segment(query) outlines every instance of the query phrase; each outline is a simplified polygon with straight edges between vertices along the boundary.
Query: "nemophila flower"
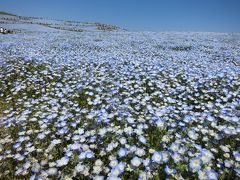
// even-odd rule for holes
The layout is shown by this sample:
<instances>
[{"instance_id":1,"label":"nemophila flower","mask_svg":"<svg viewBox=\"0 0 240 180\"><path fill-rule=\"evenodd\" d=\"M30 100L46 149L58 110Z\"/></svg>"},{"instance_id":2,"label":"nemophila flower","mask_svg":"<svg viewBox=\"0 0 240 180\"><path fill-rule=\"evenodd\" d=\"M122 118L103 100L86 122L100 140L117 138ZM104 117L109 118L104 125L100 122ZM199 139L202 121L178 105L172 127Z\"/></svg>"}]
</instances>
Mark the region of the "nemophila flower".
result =
<instances>
[{"instance_id":1,"label":"nemophila flower","mask_svg":"<svg viewBox=\"0 0 240 180\"><path fill-rule=\"evenodd\" d=\"M31 172L38 173L39 173L41 169L41 165L38 163L33 163L32 166L31 170L33 171Z\"/></svg>"},{"instance_id":2,"label":"nemophila flower","mask_svg":"<svg viewBox=\"0 0 240 180\"><path fill-rule=\"evenodd\" d=\"M94 175L93 180L104 180L104 176L101 176L97 175L99 176L95 176Z\"/></svg>"},{"instance_id":3,"label":"nemophila flower","mask_svg":"<svg viewBox=\"0 0 240 180\"><path fill-rule=\"evenodd\" d=\"M68 130L67 128L62 128L58 130L58 134L61 135L65 134L69 131Z\"/></svg>"},{"instance_id":4,"label":"nemophila flower","mask_svg":"<svg viewBox=\"0 0 240 180\"><path fill-rule=\"evenodd\" d=\"M82 147L81 147L83 151L87 151L89 150L89 146L86 144L82 144ZM83 152L85 153L87 152Z\"/></svg>"},{"instance_id":5,"label":"nemophila flower","mask_svg":"<svg viewBox=\"0 0 240 180\"><path fill-rule=\"evenodd\" d=\"M239 162L240 162L240 153L237 151L233 151L233 155L234 155L236 161Z\"/></svg>"},{"instance_id":6,"label":"nemophila flower","mask_svg":"<svg viewBox=\"0 0 240 180\"><path fill-rule=\"evenodd\" d=\"M19 136L18 140L16 141L21 142L22 142L26 139L25 138L24 136Z\"/></svg>"},{"instance_id":7,"label":"nemophila flower","mask_svg":"<svg viewBox=\"0 0 240 180\"><path fill-rule=\"evenodd\" d=\"M125 128L124 131L126 134L131 135L133 132L133 128L129 126Z\"/></svg>"},{"instance_id":8,"label":"nemophila flower","mask_svg":"<svg viewBox=\"0 0 240 180\"><path fill-rule=\"evenodd\" d=\"M111 170L110 175L110 176L114 177L118 177L121 173L120 169L116 167L115 167Z\"/></svg>"},{"instance_id":9,"label":"nemophila flower","mask_svg":"<svg viewBox=\"0 0 240 180\"><path fill-rule=\"evenodd\" d=\"M20 147L21 145L21 143L17 143L13 145L13 148L16 149Z\"/></svg>"},{"instance_id":10,"label":"nemophila flower","mask_svg":"<svg viewBox=\"0 0 240 180\"><path fill-rule=\"evenodd\" d=\"M113 159L112 161L111 159L109 166L113 168L117 166L118 164L118 160L117 159Z\"/></svg>"},{"instance_id":11,"label":"nemophila flower","mask_svg":"<svg viewBox=\"0 0 240 180\"><path fill-rule=\"evenodd\" d=\"M173 151L173 152L177 152L179 150L180 146L180 144L176 143L172 143L169 149Z\"/></svg>"},{"instance_id":12,"label":"nemophila flower","mask_svg":"<svg viewBox=\"0 0 240 180\"><path fill-rule=\"evenodd\" d=\"M95 115L91 113L87 115L87 117L88 119L92 119L94 116Z\"/></svg>"},{"instance_id":13,"label":"nemophila flower","mask_svg":"<svg viewBox=\"0 0 240 180\"><path fill-rule=\"evenodd\" d=\"M155 162L159 164L160 163L163 161L162 154L156 151L156 153L155 151L152 157L153 162Z\"/></svg>"},{"instance_id":14,"label":"nemophila flower","mask_svg":"<svg viewBox=\"0 0 240 180\"><path fill-rule=\"evenodd\" d=\"M77 157L81 160L87 158L85 157L86 153L85 152L81 152L79 156Z\"/></svg>"},{"instance_id":15,"label":"nemophila flower","mask_svg":"<svg viewBox=\"0 0 240 180\"><path fill-rule=\"evenodd\" d=\"M138 158L139 157L134 157L131 161L131 165L135 167L141 166L139 165L142 163L142 159Z\"/></svg>"},{"instance_id":16,"label":"nemophila flower","mask_svg":"<svg viewBox=\"0 0 240 180\"><path fill-rule=\"evenodd\" d=\"M208 178L206 172L201 170L199 170L198 173L198 178L201 180L206 180Z\"/></svg>"},{"instance_id":17,"label":"nemophila flower","mask_svg":"<svg viewBox=\"0 0 240 180\"><path fill-rule=\"evenodd\" d=\"M226 127L228 128L223 129L224 133L228 135L232 135L236 134L236 132L235 128L230 127Z\"/></svg>"},{"instance_id":18,"label":"nemophila flower","mask_svg":"<svg viewBox=\"0 0 240 180\"><path fill-rule=\"evenodd\" d=\"M172 169L167 165L164 170L165 170L166 174L171 175L172 175L176 173L176 170L174 169Z\"/></svg>"},{"instance_id":19,"label":"nemophila flower","mask_svg":"<svg viewBox=\"0 0 240 180\"><path fill-rule=\"evenodd\" d=\"M180 147L178 151L178 153L183 155L187 150L187 148L185 147Z\"/></svg>"},{"instance_id":20,"label":"nemophila flower","mask_svg":"<svg viewBox=\"0 0 240 180\"><path fill-rule=\"evenodd\" d=\"M94 157L94 153L90 151L89 151L85 153L85 157L89 159L93 158Z\"/></svg>"},{"instance_id":21,"label":"nemophila flower","mask_svg":"<svg viewBox=\"0 0 240 180\"><path fill-rule=\"evenodd\" d=\"M156 116L160 117L164 115L164 111L159 109L158 110L157 109L155 113L156 115Z\"/></svg>"},{"instance_id":22,"label":"nemophila flower","mask_svg":"<svg viewBox=\"0 0 240 180\"><path fill-rule=\"evenodd\" d=\"M237 129L236 127L236 132L239 133L240 133L240 127L238 127Z\"/></svg>"},{"instance_id":23,"label":"nemophila flower","mask_svg":"<svg viewBox=\"0 0 240 180\"><path fill-rule=\"evenodd\" d=\"M79 150L81 146L81 144L80 144L74 143L76 144L72 144L71 147L72 150Z\"/></svg>"},{"instance_id":24,"label":"nemophila flower","mask_svg":"<svg viewBox=\"0 0 240 180\"><path fill-rule=\"evenodd\" d=\"M82 164L81 163L77 164L77 166L75 168L76 172L79 173L83 172L85 168L86 167Z\"/></svg>"},{"instance_id":25,"label":"nemophila flower","mask_svg":"<svg viewBox=\"0 0 240 180\"><path fill-rule=\"evenodd\" d=\"M38 178L39 177L35 174L31 176L30 177L29 179L31 180L34 180Z\"/></svg>"},{"instance_id":26,"label":"nemophila flower","mask_svg":"<svg viewBox=\"0 0 240 180\"><path fill-rule=\"evenodd\" d=\"M108 144L108 145L106 149L107 152L109 152L113 150L114 149L114 145L115 144L112 143Z\"/></svg>"},{"instance_id":27,"label":"nemophila flower","mask_svg":"<svg viewBox=\"0 0 240 180\"><path fill-rule=\"evenodd\" d=\"M204 164L209 163L214 157L212 153L210 153L212 152L206 149L202 149L201 152L202 156L201 154L201 160L202 160Z\"/></svg>"},{"instance_id":28,"label":"nemophila flower","mask_svg":"<svg viewBox=\"0 0 240 180\"><path fill-rule=\"evenodd\" d=\"M104 163L100 160L102 159L97 159L95 162L95 166L102 166L103 164Z\"/></svg>"},{"instance_id":29,"label":"nemophila flower","mask_svg":"<svg viewBox=\"0 0 240 180\"><path fill-rule=\"evenodd\" d=\"M47 160L41 160L40 165L43 166L44 166L48 163Z\"/></svg>"},{"instance_id":30,"label":"nemophila flower","mask_svg":"<svg viewBox=\"0 0 240 180\"><path fill-rule=\"evenodd\" d=\"M127 118L128 123L133 124L135 120L134 118L130 117Z\"/></svg>"},{"instance_id":31,"label":"nemophila flower","mask_svg":"<svg viewBox=\"0 0 240 180\"><path fill-rule=\"evenodd\" d=\"M121 180L121 178L114 176L110 176L106 179L109 180Z\"/></svg>"},{"instance_id":32,"label":"nemophila flower","mask_svg":"<svg viewBox=\"0 0 240 180\"><path fill-rule=\"evenodd\" d=\"M130 151L131 152L135 152L137 150L137 146L135 145L134 145L127 147L126 145L125 148L126 146Z\"/></svg>"},{"instance_id":33,"label":"nemophila flower","mask_svg":"<svg viewBox=\"0 0 240 180\"><path fill-rule=\"evenodd\" d=\"M20 175L23 171L23 169L22 168L18 168L16 172L15 170L15 175Z\"/></svg>"},{"instance_id":34,"label":"nemophila flower","mask_svg":"<svg viewBox=\"0 0 240 180\"><path fill-rule=\"evenodd\" d=\"M191 139L196 140L198 139L198 135L194 130L190 130L188 133L188 135Z\"/></svg>"},{"instance_id":35,"label":"nemophila flower","mask_svg":"<svg viewBox=\"0 0 240 180\"><path fill-rule=\"evenodd\" d=\"M177 163L183 160L183 158L180 154L176 153L175 152L172 156L173 159L175 163Z\"/></svg>"},{"instance_id":36,"label":"nemophila flower","mask_svg":"<svg viewBox=\"0 0 240 180\"><path fill-rule=\"evenodd\" d=\"M65 154L67 157L71 157L73 154L74 153L70 150L67 150Z\"/></svg>"},{"instance_id":37,"label":"nemophila flower","mask_svg":"<svg viewBox=\"0 0 240 180\"><path fill-rule=\"evenodd\" d=\"M77 131L79 135L82 135L84 133L84 129L83 128L79 128Z\"/></svg>"},{"instance_id":38,"label":"nemophila flower","mask_svg":"<svg viewBox=\"0 0 240 180\"><path fill-rule=\"evenodd\" d=\"M119 169L121 173L123 173L126 166L126 163L125 162L121 162L115 167Z\"/></svg>"},{"instance_id":39,"label":"nemophila flower","mask_svg":"<svg viewBox=\"0 0 240 180\"><path fill-rule=\"evenodd\" d=\"M231 120L234 122L239 122L239 118L235 116L230 118L232 119Z\"/></svg>"},{"instance_id":40,"label":"nemophila flower","mask_svg":"<svg viewBox=\"0 0 240 180\"><path fill-rule=\"evenodd\" d=\"M89 176L90 172L89 171L90 169L87 165L82 173L84 176Z\"/></svg>"},{"instance_id":41,"label":"nemophila flower","mask_svg":"<svg viewBox=\"0 0 240 180\"><path fill-rule=\"evenodd\" d=\"M146 172L142 171L139 173L139 175L138 180L144 180L148 179L148 176Z\"/></svg>"},{"instance_id":42,"label":"nemophila flower","mask_svg":"<svg viewBox=\"0 0 240 180\"><path fill-rule=\"evenodd\" d=\"M73 135L72 138L73 141L77 141L82 138L80 135Z\"/></svg>"},{"instance_id":43,"label":"nemophila flower","mask_svg":"<svg viewBox=\"0 0 240 180\"><path fill-rule=\"evenodd\" d=\"M183 121L186 123L191 123L189 122L193 121L194 117L190 115L188 115L184 117Z\"/></svg>"},{"instance_id":44,"label":"nemophila flower","mask_svg":"<svg viewBox=\"0 0 240 180\"><path fill-rule=\"evenodd\" d=\"M144 144L148 143L147 142L147 141L145 137L141 135L141 136L138 137L139 141Z\"/></svg>"},{"instance_id":45,"label":"nemophila flower","mask_svg":"<svg viewBox=\"0 0 240 180\"><path fill-rule=\"evenodd\" d=\"M234 162L235 161L228 160L224 160L224 163L225 167L229 168L233 166Z\"/></svg>"},{"instance_id":46,"label":"nemophila flower","mask_svg":"<svg viewBox=\"0 0 240 180\"><path fill-rule=\"evenodd\" d=\"M58 164L55 166L60 167L67 165L69 161L69 157L65 156L55 162Z\"/></svg>"},{"instance_id":47,"label":"nemophila flower","mask_svg":"<svg viewBox=\"0 0 240 180\"><path fill-rule=\"evenodd\" d=\"M162 128L164 128L165 125L163 120L161 119L157 120L156 123L157 127Z\"/></svg>"},{"instance_id":48,"label":"nemophila flower","mask_svg":"<svg viewBox=\"0 0 240 180\"><path fill-rule=\"evenodd\" d=\"M216 119L212 116L207 116L207 120L211 122L212 122Z\"/></svg>"},{"instance_id":49,"label":"nemophila flower","mask_svg":"<svg viewBox=\"0 0 240 180\"><path fill-rule=\"evenodd\" d=\"M127 143L127 142L126 138L122 137L123 138L120 138L119 142L123 145Z\"/></svg>"},{"instance_id":50,"label":"nemophila flower","mask_svg":"<svg viewBox=\"0 0 240 180\"><path fill-rule=\"evenodd\" d=\"M42 139L43 139L47 136L43 133L39 133L41 134L38 134L37 138Z\"/></svg>"},{"instance_id":51,"label":"nemophila flower","mask_svg":"<svg viewBox=\"0 0 240 180\"><path fill-rule=\"evenodd\" d=\"M19 160L17 161L22 161L25 157L25 156L18 153L14 155L14 159Z\"/></svg>"},{"instance_id":52,"label":"nemophila flower","mask_svg":"<svg viewBox=\"0 0 240 180\"><path fill-rule=\"evenodd\" d=\"M143 134L143 130L140 128L136 128L138 129L134 129L134 134L135 132L138 136L139 135Z\"/></svg>"},{"instance_id":53,"label":"nemophila flower","mask_svg":"<svg viewBox=\"0 0 240 180\"><path fill-rule=\"evenodd\" d=\"M29 169L31 167L31 163L32 162L28 161L24 163L23 166L24 169Z\"/></svg>"},{"instance_id":54,"label":"nemophila flower","mask_svg":"<svg viewBox=\"0 0 240 180\"><path fill-rule=\"evenodd\" d=\"M50 176L56 176L58 172L57 168L50 168L47 170L47 174Z\"/></svg>"},{"instance_id":55,"label":"nemophila flower","mask_svg":"<svg viewBox=\"0 0 240 180\"><path fill-rule=\"evenodd\" d=\"M140 157L144 156L145 155L145 151L143 149L137 148L135 152L136 155Z\"/></svg>"},{"instance_id":56,"label":"nemophila flower","mask_svg":"<svg viewBox=\"0 0 240 180\"><path fill-rule=\"evenodd\" d=\"M147 159L143 159L143 161L142 161L144 166L147 167L149 166L151 160L149 159L151 158L145 158Z\"/></svg>"},{"instance_id":57,"label":"nemophila flower","mask_svg":"<svg viewBox=\"0 0 240 180\"><path fill-rule=\"evenodd\" d=\"M240 173L240 168L235 168L234 170L237 174L239 177Z\"/></svg>"},{"instance_id":58,"label":"nemophila flower","mask_svg":"<svg viewBox=\"0 0 240 180\"><path fill-rule=\"evenodd\" d=\"M164 151L160 153L162 157L162 161L166 163L167 162L168 162L170 155L168 151Z\"/></svg>"},{"instance_id":59,"label":"nemophila flower","mask_svg":"<svg viewBox=\"0 0 240 180\"><path fill-rule=\"evenodd\" d=\"M119 157L123 157L127 154L127 150L124 148L120 148L117 152L117 153Z\"/></svg>"},{"instance_id":60,"label":"nemophila flower","mask_svg":"<svg viewBox=\"0 0 240 180\"><path fill-rule=\"evenodd\" d=\"M102 171L102 167L100 166L93 166L93 172L94 174L98 174Z\"/></svg>"},{"instance_id":61,"label":"nemophila flower","mask_svg":"<svg viewBox=\"0 0 240 180\"><path fill-rule=\"evenodd\" d=\"M196 157L189 160L189 165L190 169L194 172L198 172L201 168L202 164L202 159L201 161L200 157Z\"/></svg>"},{"instance_id":62,"label":"nemophila flower","mask_svg":"<svg viewBox=\"0 0 240 180\"><path fill-rule=\"evenodd\" d=\"M58 127L65 127L67 123L66 121L61 121L58 125Z\"/></svg>"},{"instance_id":63,"label":"nemophila flower","mask_svg":"<svg viewBox=\"0 0 240 180\"><path fill-rule=\"evenodd\" d=\"M218 173L213 170L209 170L205 173L207 173L207 176L209 180L217 180L218 178Z\"/></svg>"}]
</instances>

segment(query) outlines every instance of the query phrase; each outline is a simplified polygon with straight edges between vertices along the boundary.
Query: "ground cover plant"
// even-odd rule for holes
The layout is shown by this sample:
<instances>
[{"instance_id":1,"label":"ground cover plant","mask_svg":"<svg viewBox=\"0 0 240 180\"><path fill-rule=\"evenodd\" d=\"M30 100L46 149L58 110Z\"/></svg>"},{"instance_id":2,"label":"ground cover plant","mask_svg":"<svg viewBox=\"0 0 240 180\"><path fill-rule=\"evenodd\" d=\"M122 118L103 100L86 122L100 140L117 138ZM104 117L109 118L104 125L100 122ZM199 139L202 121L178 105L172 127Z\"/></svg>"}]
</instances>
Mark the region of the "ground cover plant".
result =
<instances>
[{"instance_id":1,"label":"ground cover plant","mask_svg":"<svg viewBox=\"0 0 240 180\"><path fill-rule=\"evenodd\" d=\"M240 52L239 41L231 41L232 34L206 33L145 33L121 31L117 32L83 32L79 33L60 30L46 32L32 30L17 34L1 36L0 55L0 179L69 179L186 179L238 179L240 174L240 123L239 119L240 113L240 70L237 64Z\"/></svg>"}]
</instances>

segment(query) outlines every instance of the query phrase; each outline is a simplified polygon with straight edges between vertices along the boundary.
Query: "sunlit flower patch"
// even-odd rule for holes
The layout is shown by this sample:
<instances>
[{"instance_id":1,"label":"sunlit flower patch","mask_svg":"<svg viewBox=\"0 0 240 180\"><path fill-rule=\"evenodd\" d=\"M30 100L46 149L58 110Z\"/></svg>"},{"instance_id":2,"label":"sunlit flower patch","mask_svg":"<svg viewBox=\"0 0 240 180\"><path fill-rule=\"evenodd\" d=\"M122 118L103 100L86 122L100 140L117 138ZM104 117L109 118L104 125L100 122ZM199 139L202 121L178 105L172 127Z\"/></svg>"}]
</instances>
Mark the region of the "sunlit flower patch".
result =
<instances>
[{"instance_id":1,"label":"sunlit flower patch","mask_svg":"<svg viewBox=\"0 0 240 180\"><path fill-rule=\"evenodd\" d=\"M0 178L43 179L73 178L78 179L185 179L240 179L240 119L240 69L230 62L230 55L226 57L226 52L219 55L218 60L216 53L222 47L230 51L233 45L215 42L215 37L223 42L224 36L212 34L183 34L145 33L144 35L140 33L120 32L107 34L95 33L69 34L68 41L64 43L60 40L65 34L55 34L51 36L46 33L37 34L38 46L34 42L19 41L14 45L2 43L0 53L4 58L0 71ZM233 56L240 52L239 47L235 47L235 52ZM204 37L208 37L212 42L206 43ZM93 41L92 38L102 38L102 41ZM49 44L43 41L44 37L48 37ZM171 40L173 36L177 38L173 43ZM165 42L162 47L158 45Z\"/></svg>"}]
</instances>

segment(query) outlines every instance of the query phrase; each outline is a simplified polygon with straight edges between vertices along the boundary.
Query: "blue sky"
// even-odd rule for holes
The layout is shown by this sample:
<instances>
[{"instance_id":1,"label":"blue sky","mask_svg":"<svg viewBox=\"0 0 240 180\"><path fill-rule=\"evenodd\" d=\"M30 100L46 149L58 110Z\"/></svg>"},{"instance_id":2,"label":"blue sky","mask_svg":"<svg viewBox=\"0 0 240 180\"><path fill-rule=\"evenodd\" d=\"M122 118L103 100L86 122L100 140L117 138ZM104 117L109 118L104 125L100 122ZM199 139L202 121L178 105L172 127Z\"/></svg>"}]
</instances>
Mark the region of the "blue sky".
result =
<instances>
[{"instance_id":1,"label":"blue sky","mask_svg":"<svg viewBox=\"0 0 240 180\"><path fill-rule=\"evenodd\" d=\"M208 31L231 32L240 32L240 0L38 0L0 0L0 11L6 11L20 15L43 17L59 19L75 20L91 22L100 22L112 24L131 30L165 31L171 30L172 31Z\"/></svg>"}]
</instances>

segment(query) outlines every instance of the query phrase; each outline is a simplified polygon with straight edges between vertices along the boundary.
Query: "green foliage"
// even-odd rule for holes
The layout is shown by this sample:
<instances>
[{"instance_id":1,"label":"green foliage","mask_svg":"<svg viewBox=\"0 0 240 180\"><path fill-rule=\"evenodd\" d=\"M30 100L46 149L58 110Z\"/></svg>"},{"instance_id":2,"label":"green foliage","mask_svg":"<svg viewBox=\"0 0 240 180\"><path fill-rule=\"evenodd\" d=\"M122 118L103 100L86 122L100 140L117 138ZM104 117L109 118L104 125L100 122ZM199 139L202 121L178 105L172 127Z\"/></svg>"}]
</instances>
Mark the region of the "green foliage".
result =
<instances>
[{"instance_id":1,"label":"green foliage","mask_svg":"<svg viewBox=\"0 0 240 180\"><path fill-rule=\"evenodd\" d=\"M2 11L0 11L0 15L6 15L13 16L17 16L17 15L6 12Z\"/></svg>"}]
</instances>

